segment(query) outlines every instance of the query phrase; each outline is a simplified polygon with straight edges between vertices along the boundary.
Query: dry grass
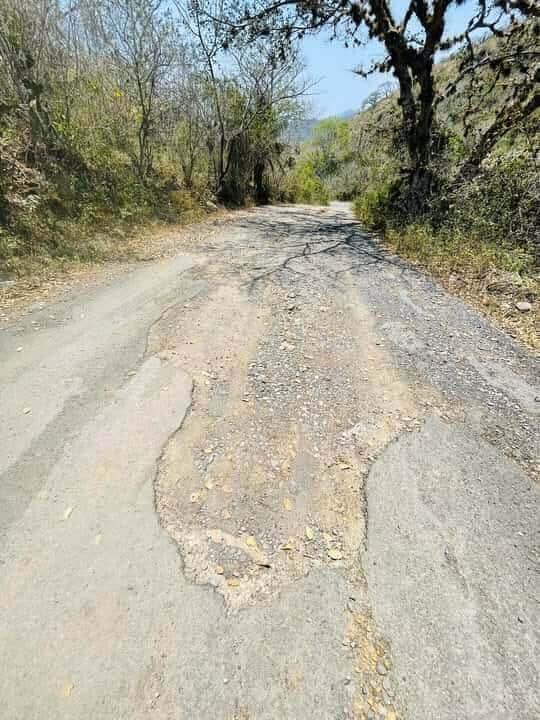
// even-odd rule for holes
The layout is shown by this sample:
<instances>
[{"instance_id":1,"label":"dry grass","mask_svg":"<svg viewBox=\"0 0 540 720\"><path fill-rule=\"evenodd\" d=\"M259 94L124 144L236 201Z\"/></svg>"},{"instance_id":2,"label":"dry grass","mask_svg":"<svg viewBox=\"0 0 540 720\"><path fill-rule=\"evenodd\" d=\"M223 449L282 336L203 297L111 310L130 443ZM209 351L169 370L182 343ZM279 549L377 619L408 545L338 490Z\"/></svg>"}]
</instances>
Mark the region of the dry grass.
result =
<instances>
[{"instance_id":1,"label":"dry grass","mask_svg":"<svg viewBox=\"0 0 540 720\"><path fill-rule=\"evenodd\" d=\"M540 350L540 336L538 332L538 309L540 294L540 276L533 268L532 257L524 249L507 247L484 242L458 231L449 231L436 235L428 226L412 225L402 230L387 230L384 241L392 250L440 279L443 285L453 293L463 298L492 318L512 336L536 351ZM528 301L532 307L527 313L517 309L517 302Z\"/></svg>"},{"instance_id":2,"label":"dry grass","mask_svg":"<svg viewBox=\"0 0 540 720\"><path fill-rule=\"evenodd\" d=\"M218 209L210 212L202 212L181 224L172 224L156 221L140 226L133 225L128 228L111 228L109 234L102 230L89 237L84 237L85 246L89 241L95 251L85 255L84 259L64 257L53 258L48 255L31 255L20 259L16 275L13 267L0 276L0 281L7 277L13 278L4 286L0 286L0 321L17 315L32 304L49 301L73 286L89 286L99 282L105 277L112 277L131 267L134 262L155 260L181 252L196 252L202 236L206 235L216 223L221 223L237 216L238 211Z\"/></svg>"}]
</instances>

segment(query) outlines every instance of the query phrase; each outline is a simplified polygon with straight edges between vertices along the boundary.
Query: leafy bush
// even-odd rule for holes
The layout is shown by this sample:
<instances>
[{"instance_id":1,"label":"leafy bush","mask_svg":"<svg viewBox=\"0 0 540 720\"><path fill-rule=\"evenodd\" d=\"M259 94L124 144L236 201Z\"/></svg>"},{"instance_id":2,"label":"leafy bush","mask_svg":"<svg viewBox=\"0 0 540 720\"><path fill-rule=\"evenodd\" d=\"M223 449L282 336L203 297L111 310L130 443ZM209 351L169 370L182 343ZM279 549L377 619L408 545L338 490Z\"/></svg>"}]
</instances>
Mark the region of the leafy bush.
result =
<instances>
[{"instance_id":1,"label":"leafy bush","mask_svg":"<svg viewBox=\"0 0 540 720\"><path fill-rule=\"evenodd\" d=\"M329 202L329 196L328 192L320 178L316 175L313 161L309 158L305 158L296 165L286 181L285 188L285 199L294 202L309 204L327 205Z\"/></svg>"},{"instance_id":2,"label":"leafy bush","mask_svg":"<svg viewBox=\"0 0 540 720\"><path fill-rule=\"evenodd\" d=\"M489 158L474 179L457 184L451 175L455 168L452 157L438 163L429 205L421 216L408 213L406 178L370 184L354 203L355 214L366 227L384 230L391 243L399 252L432 268L480 277L489 272L490 268L521 274L533 274L535 259L535 240L538 236L540 225L540 178L533 156L523 148L500 151Z\"/></svg>"},{"instance_id":3,"label":"leafy bush","mask_svg":"<svg viewBox=\"0 0 540 720\"><path fill-rule=\"evenodd\" d=\"M493 157L484 166L481 173L473 182L465 184L456 190L454 197L450 201L450 220L457 226L470 228L487 240L531 249L530 244L540 226L540 179L534 158L530 153L515 151L506 154Z\"/></svg>"},{"instance_id":4,"label":"leafy bush","mask_svg":"<svg viewBox=\"0 0 540 720\"><path fill-rule=\"evenodd\" d=\"M366 226L373 229L385 229L387 222L387 215L391 186L388 182L367 190L354 201L354 211L357 218Z\"/></svg>"}]
</instances>

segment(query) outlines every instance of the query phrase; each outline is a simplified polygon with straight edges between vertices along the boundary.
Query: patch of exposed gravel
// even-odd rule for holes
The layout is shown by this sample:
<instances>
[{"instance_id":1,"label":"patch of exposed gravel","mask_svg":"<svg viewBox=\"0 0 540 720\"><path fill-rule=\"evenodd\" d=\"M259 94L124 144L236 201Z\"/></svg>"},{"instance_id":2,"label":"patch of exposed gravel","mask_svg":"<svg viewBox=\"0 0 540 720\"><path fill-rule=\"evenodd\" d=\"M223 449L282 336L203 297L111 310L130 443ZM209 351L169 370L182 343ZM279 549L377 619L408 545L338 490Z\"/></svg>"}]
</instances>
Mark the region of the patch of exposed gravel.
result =
<instances>
[{"instance_id":1,"label":"patch of exposed gravel","mask_svg":"<svg viewBox=\"0 0 540 720\"><path fill-rule=\"evenodd\" d=\"M352 302L369 307L380 345L392 357L392 362L415 393L417 401L438 409L441 414L466 422L471 428L517 462L529 473L538 476L538 416L540 412L540 389L538 385L538 358L533 352L511 338L476 310L459 299L448 294L437 282L382 248L378 242L363 233L346 208L337 206L322 212L325 223L321 224L313 212L306 212L298 225L289 233L286 216L268 226L267 246L255 249L260 266L257 282L272 282L293 288L300 277L318 287L318 293L345 293L352 287ZM280 261L274 256L286 248L287 258ZM328 233L328 218L336 224ZM310 238L306 249L305 236Z\"/></svg>"}]
</instances>

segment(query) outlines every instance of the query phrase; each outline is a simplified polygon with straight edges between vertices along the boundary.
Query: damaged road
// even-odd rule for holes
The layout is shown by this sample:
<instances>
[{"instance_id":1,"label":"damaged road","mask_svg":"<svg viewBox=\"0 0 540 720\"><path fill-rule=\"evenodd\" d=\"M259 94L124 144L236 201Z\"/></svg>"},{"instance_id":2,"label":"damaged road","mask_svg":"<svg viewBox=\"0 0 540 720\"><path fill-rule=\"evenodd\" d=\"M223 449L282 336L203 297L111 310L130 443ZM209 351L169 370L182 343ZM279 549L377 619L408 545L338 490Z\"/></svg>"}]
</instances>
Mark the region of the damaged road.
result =
<instances>
[{"instance_id":1,"label":"damaged road","mask_svg":"<svg viewBox=\"0 0 540 720\"><path fill-rule=\"evenodd\" d=\"M217 226L175 256L150 263L12 319L1 332L0 633L2 716L9 720L53 718L231 720L381 720L532 719L538 715L538 390L536 359L481 316L363 234L344 203L325 208L264 208Z\"/></svg>"}]
</instances>

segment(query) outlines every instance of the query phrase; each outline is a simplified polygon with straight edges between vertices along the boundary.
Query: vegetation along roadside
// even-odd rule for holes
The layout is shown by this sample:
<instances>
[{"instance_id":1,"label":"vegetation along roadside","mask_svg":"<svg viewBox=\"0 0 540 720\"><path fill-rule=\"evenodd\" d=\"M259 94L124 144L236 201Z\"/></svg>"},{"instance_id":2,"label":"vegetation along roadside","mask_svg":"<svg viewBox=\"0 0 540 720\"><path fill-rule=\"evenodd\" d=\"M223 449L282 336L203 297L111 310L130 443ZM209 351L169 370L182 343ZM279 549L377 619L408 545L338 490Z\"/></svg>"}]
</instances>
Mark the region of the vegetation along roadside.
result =
<instances>
[{"instance_id":1,"label":"vegetation along roadside","mask_svg":"<svg viewBox=\"0 0 540 720\"><path fill-rule=\"evenodd\" d=\"M279 201L327 204L332 199L353 200L356 216L397 252L437 275L450 287L498 318L511 333L535 347L540 263L540 177L538 166L540 95L539 8L531 0L475 1L459 4L446 0L420 0L403 4L379 2L282 2L205 0L0 0L0 281L6 284L21 276L45 274L74 263L133 256L132 241L148 227L191 222L219 205L235 207ZM351 65L357 48L371 42L380 48L372 65L355 69L360 78L377 72L388 78L351 118L325 118L302 140L296 131L306 123L307 99L312 88L301 54L304 38L320 33L351 48ZM450 18L459 5L459 24Z\"/></svg>"},{"instance_id":2,"label":"vegetation along roadside","mask_svg":"<svg viewBox=\"0 0 540 720\"><path fill-rule=\"evenodd\" d=\"M260 12L252 22L267 23L284 31L301 27L305 33L322 25L342 29L351 44L362 44L362 31L382 46L384 59L357 73L391 72L394 77L366 99L360 112L349 118L328 118L317 124L300 150L292 175L293 195L305 202L325 202L333 198L354 201L355 214L364 226L378 233L393 250L438 276L450 289L472 301L503 324L509 332L537 349L539 345L537 328L540 254L540 176L538 167L540 142L540 58L538 5L531 3L466 3L460 32L452 34L445 27L452 2L406 3L397 18L386 3L359 3L356 13L349 4L343 12L332 3L323 3L314 20L298 2L295 13L285 19ZM410 21L419 32L412 32Z\"/></svg>"}]
</instances>

